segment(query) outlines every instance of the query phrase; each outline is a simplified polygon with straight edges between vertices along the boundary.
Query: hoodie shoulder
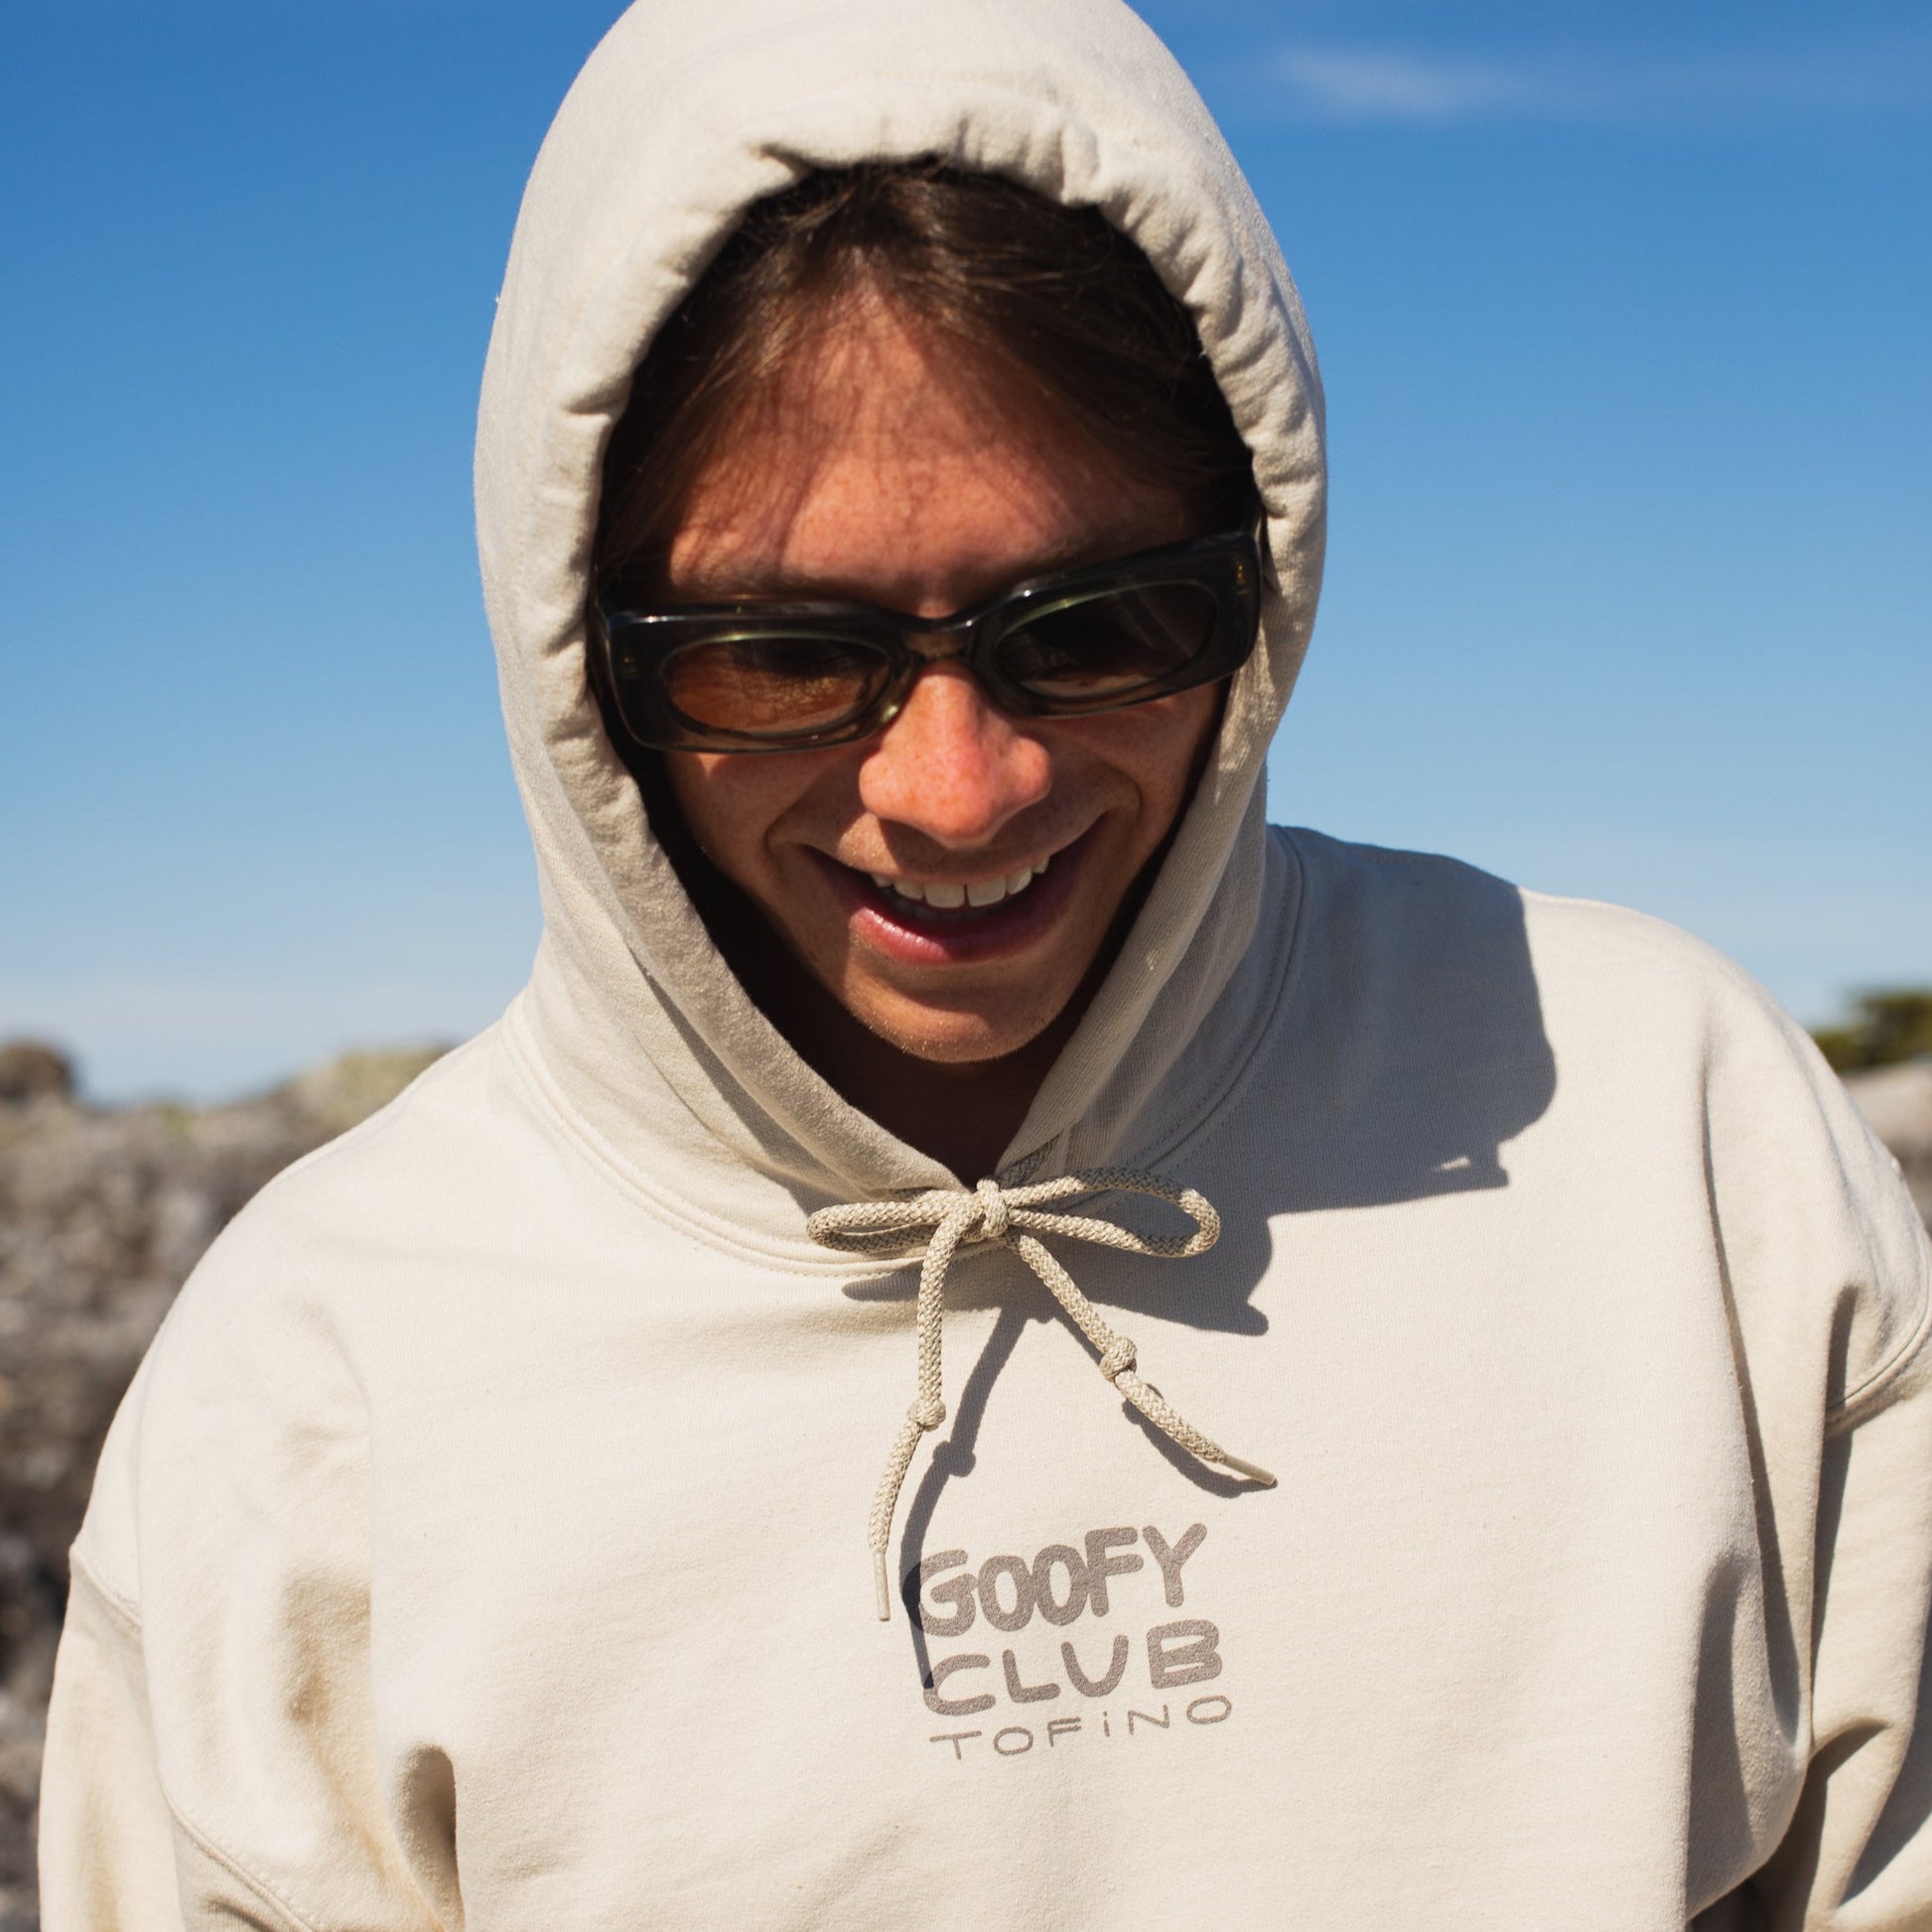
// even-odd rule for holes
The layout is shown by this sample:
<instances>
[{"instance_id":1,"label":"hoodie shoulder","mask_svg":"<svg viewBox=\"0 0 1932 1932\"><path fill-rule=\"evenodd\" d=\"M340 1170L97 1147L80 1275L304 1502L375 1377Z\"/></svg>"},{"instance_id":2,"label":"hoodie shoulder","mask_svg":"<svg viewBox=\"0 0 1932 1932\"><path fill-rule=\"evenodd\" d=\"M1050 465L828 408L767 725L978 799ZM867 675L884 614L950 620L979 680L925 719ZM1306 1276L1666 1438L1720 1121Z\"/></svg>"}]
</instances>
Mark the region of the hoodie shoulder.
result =
<instances>
[{"instance_id":1,"label":"hoodie shoulder","mask_svg":"<svg viewBox=\"0 0 1932 1932\"><path fill-rule=\"evenodd\" d=\"M1449 856L1344 841L1302 828L1274 828L1276 837L1293 847L1311 881L1311 897L1328 921L1401 942L1416 971L1474 970L1494 975L1505 962L1468 956L1468 948L1502 944L1520 948L1543 1007L1553 998L1602 1007L1595 1017L1604 1025L1654 1025L1668 1008L1709 1015L1725 1010L1750 1014L1786 1040L1809 1042L1767 991L1720 950L1664 919L1618 904L1533 891Z\"/></svg>"},{"instance_id":2,"label":"hoodie shoulder","mask_svg":"<svg viewBox=\"0 0 1932 1932\"><path fill-rule=\"evenodd\" d=\"M520 1097L509 1092L496 1027L437 1061L397 1098L351 1130L293 1164L264 1185L216 1237L172 1305L111 1426L76 1554L109 1598L129 1611L147 1595L136 1555L146 1540L138 1527L163 1495L207 1488L217 1469L243 1489L299 1468L305 1481L325 1483L359 1456L367 1426L367 1361L371 1347L439 1346L412 1317L412 1301L447 1320L451 1281L486 1279L479 1263L501 1246L505 1225L531 1219L532 1188L541 1191L545 1142Z\"/></svg>"},{"instance_id":3,"label":"hoodie shoulder","mask_svg":"<svg viewBox=\"0 0 1932 1932\"><path fill-rule=\"evenodd\" d=\"M1684 1216L1715 1240L1746 1350L1762 1360L1801 1325L1824 1319L1837 1333L1826 1407L1830 1427L1849 1427L1896 1395L1932 1356L1932 1257L1894 1159L1876 1140L1807 1035L1752 976L1714 947L1664 920L1617 905L1527 891L1449 858L1353 845L1299 830L1288 833L1310 878L1297 1007L1301 1025L1330 1043L1338 1094L1362 1093L1385 1135L1442 1116L1494 1152L1488 1182L1530 1195L1540 1183L1555 1190L1543 1213L1609 1180L1635 1216Z\"/></svg>"}]
</instances>

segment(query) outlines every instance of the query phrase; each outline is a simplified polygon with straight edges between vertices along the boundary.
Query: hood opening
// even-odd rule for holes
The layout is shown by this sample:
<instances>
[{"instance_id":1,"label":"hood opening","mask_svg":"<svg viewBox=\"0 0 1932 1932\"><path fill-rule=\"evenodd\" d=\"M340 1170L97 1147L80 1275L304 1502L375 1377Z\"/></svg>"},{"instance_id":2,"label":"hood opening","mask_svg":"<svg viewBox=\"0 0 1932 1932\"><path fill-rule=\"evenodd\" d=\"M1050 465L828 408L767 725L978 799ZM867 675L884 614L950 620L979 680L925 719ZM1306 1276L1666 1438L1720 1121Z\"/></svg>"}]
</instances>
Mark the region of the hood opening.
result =
<instances>
[{"instance_id":1,"label":"hood opening","mask_svg":"<svg viewBox=\"0 0 1932 1932\"><path fill-rule=\"evenodd\" d=\"M1324 493L1319 378L1294 285L1247 186L1186 78L1143 21L1110 0L712 0L703 8L640 0L613 26L560 108L527 188L491 338L476 457L479 540L511 751L536 849L547 923L532 1024L566 1100L633 1167L658 1159L636 1095L667 1090L717 1147L798 1202L939 1183L933 1165L846 1104L793 1052L725 965L603 724L587 673L586 594L597 537L607 448L655 342L756 208L814 175L883 168L990 177L1091 217L1136 248L1184 315L1253 469L1274 565L1259 648L1229 690L1218 740L1131 931L1009 1148L1007 1166L1096 1162L1158 1095L1248 946L1264 860L1259 784L1268 743L1306 646L1319 581Z\"/></svg>"}]
</instances>

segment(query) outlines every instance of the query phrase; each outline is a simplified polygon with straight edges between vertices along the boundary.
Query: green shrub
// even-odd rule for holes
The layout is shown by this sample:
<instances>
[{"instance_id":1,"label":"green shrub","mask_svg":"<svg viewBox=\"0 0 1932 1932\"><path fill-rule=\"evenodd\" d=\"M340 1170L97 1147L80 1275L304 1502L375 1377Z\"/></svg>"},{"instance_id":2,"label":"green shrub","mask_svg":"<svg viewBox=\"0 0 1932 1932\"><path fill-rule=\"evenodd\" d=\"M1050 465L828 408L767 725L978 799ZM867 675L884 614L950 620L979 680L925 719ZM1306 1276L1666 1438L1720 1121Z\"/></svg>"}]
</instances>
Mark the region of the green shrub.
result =
<instances>
[{"instance_id":1,"label":"green shrub","mask_svg":"<svg viewBox=\"0 0 1932 1932\"><path fill-rule=\"evenodd\" d=\"M1932 1053L1932 989L1887 989L1860 995L1854 1001L1847 1024L1813 1031L1813 1036L1831 1066L1842 1072L1889 1065Z\"/></svg>"}]
</instances>

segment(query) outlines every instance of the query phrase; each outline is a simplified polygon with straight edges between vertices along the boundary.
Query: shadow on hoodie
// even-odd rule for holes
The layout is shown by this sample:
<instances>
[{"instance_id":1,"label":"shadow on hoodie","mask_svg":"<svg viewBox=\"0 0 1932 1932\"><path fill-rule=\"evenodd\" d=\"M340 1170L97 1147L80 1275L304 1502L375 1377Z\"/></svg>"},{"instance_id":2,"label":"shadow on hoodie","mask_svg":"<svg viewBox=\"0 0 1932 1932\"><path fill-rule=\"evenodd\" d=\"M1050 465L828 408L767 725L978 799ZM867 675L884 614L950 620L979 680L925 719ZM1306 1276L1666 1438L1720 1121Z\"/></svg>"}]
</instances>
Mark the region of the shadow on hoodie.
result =
<instances>
[{"instance_id":1,"label":"shadow on hoodie","mask_svg":"<svg viewBox=\"0 0 1932 1932\"><path fill-rule=\"evenodd\" d=\"M1312 1212L1372 1208L1509 1185L1502 1148L1546 1114L1556 1093L1556 1064L1545 1027L1517 889L1455 861L1343 847L1314 835L1295 833L1309 882L1283 1001L1258 1030L1250 1067L1219 1108L1161 1166L1184 1181L1201 1179L1223 1221L1213 1253L1187 1265L1109 1253L1105 1270L1080 1268L1079 1244L1055 1244L1093 1299L1111 1310L1231 1333L1262 1334L1269 1323L1251 1298L1272 1263L1277 1218ZM970 1477L987 1403L1029 1320L1065 1322L1047 1295L1019 1264L960 1268L949 1285L953 1307L999 1306L999 1318L950 1409L950 1427L921 1473L904 1519L898 1562L920 1679L930 1665L914 1595L927 1533L947 1484ZM1171 1464L1206 1493L1234 1495L1243 1483L1192 1458L1124 1402L1123 1413ZM912 1269L847 1289L855 1299L908 1299L917 1284ZM1109 1198L1109 1218L1152 1223L1142 1203Z\"/></svg>"}]
</instances>

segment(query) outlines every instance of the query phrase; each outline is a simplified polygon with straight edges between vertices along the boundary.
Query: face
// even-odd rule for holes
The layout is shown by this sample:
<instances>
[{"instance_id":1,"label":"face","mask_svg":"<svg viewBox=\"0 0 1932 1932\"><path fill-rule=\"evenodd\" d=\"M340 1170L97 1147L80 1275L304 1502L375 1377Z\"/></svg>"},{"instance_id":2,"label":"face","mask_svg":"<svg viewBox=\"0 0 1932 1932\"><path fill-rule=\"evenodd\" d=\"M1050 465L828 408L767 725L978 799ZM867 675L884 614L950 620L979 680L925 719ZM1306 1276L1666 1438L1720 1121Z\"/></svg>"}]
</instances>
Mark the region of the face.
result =
<instances>
[{"instance_id":1,"label":"face","mask_svg":"<svg viewBox=\"0 0 1932 1932\"><path fill-rule=\"evenodd\" d=\"M877 1036L927 1061L968 1062L1011 1054L1043 1032L1076 995L1136 881L1177 821L1219 712L1215 685L1091 718L1042 720L1010 716L995 707L961 665L927 667L894 721L860 745L773 755L665 754L671 790L701 850L752 899L805 969ZM1120 474L996 374L872 296L855 296L832 320L820 348L765 395L695 483L667 552L667 591L674 604L759 597L851 599L920 617L946 616L1025 578L1197 536L1177 493Z\"/></svg>"}]
</instances>

